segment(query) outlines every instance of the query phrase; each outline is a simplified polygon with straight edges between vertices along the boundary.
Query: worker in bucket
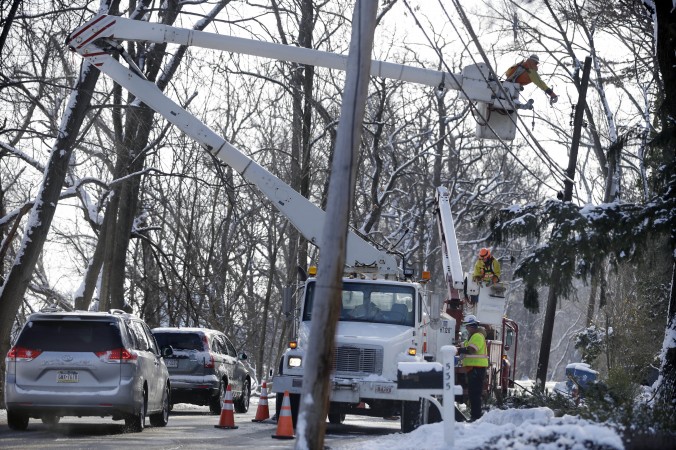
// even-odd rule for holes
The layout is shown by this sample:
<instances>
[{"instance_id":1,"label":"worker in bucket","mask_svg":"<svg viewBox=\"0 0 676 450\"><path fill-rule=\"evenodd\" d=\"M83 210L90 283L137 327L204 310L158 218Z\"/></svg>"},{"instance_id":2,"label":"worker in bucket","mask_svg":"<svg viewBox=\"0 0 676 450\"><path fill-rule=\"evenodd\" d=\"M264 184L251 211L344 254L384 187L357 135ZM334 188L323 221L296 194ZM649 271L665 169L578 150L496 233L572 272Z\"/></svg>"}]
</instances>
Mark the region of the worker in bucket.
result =
<instances>
[{"instance_id":1,"label":"worker in bucket","mask_svg":"<svg viewBox=\"0 0 676 450\"><path fill-rule=\"evenodd\" d=\"M458 347L458 354L461 356L462 364L466 371L466 376L471 415L469 420L473 421L478 420L482 415L482 398L484 382L486 376L488 364L488 358L486 341L483 329L479 325L479 323L474 315L468 315L465 319L464 324L468 333L468 338L462 345Z\"/></svg>"},{"instance_id":2,"label":"worker in bucket","mask_svg":"<svg viewBox=\"0 0 676 450\"><path fill-rule=\"evenodd\" d=\"M479 257L475 264L472 278L476 282L481 282L497 284L500 280L501 268L499 261L493 257L489 249L487 248L481 248L478 255Z\"/></svg>"},{"instance_id":3,"label":"worker in bucket","mask_svg":"<svg viewBox=\"0 0 676 450\"><path fill-rule=\"evenodd\" d=\"M506 81L517 83L523 86L531 83L532 82L546 93L550 98L550 104L554 104L558 101L558 97L553 91L539 76L538 71L539 58L536 54L532 54L526 59L510 67L505 73Z\"/></svg>"}]
</instances>

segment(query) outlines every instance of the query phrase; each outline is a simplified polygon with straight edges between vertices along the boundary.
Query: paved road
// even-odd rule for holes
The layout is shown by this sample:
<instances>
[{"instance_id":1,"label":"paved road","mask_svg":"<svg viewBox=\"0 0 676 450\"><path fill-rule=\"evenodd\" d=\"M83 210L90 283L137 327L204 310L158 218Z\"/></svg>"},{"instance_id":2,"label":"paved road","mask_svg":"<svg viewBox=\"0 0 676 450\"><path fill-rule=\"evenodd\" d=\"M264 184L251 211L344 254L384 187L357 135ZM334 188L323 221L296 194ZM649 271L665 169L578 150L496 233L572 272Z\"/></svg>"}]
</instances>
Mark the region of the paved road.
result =
<instances>
[{"instance_id":1,"label":"paved road","mask_svg":"<svg viewBox=\"0 0 676 450\"><path fill-rule=\"evenodd\" d=\"M136 448L165 449L204 449L221 448L272 449L292 449L295 440L278 440L270 437L276 433L277 425L271 420L260 423L252 423L257 407L257 398L252 398L252 406L247 414L234 414L235 424L239 428L234 430L214 428L220 417L208 414L208 408L188 405L176 405L170 416L169 424L163 428L148 427L142 433L126 433L122 421L93 417L81 418L65 417L55 426L47 426L39 420L31 419L27 432L10 431L6 424L6 411L0 410L0 448L7 449L132 449ZM381 435L399 432L399 421L349 416L343 425L327 424L326 447L336 447L348 443L354 443ZM274 399L270 398L270 412L274 414Z\"/></svg>"}]
</instances>

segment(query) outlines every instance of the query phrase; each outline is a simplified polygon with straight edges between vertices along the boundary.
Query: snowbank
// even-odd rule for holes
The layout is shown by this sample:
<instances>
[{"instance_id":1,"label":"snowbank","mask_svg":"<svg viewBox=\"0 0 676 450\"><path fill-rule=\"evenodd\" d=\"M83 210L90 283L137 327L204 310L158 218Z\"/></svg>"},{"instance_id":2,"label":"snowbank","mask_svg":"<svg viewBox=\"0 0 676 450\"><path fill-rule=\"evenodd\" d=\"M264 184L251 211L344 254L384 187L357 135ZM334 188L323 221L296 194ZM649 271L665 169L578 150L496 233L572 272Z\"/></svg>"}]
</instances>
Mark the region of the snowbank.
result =
<instances>
[{"instance_id":1,"label":"snowbank","mask_svg":"<svg viewBox=\"0 0 676 450\"><path fill-rule=\"evenodd\" d=\"M571 416L556 418L553 411L548 408L494 410L487 413L479 420L473 423L457 423L455 430L455 450L486 449L511 449L528 450L569 449L573 450L594 449L612 450L624 448L621 438L615 431L610 428ZM408 434L396 434L368 440L368 450L420 450L445 449L442 424L438 423L424 426ZM336 450L362 450L365 446L365 440L344 446L331 446Z\"/></svg>"}]
</instances>

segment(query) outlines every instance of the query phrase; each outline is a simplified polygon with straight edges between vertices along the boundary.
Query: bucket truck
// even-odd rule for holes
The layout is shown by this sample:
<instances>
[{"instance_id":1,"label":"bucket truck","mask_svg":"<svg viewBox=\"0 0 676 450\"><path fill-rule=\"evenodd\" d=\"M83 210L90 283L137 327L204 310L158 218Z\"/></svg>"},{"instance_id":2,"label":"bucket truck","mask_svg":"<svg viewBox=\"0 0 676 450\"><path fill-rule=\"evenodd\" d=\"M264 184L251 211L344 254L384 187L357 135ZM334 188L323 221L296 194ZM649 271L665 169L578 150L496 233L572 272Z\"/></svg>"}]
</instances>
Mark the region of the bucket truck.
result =
<instances>
[{"instance_id":1,"label":"bucket truck","mask_svg":"<svg viewBox=\"0 0 676 450\"><path fill-rule=\"evenodd\" d=\"M415 281L411 274L402 272L393 255L377 248L351 230L347 239L345 278L343 282L342 313L336 337L335 370L332 379L330 422L341 422L347 413L381 416L401 415L402 430L409 431L419 425L418 397L396 389L397 361L435 361L440 347L456 343L459 315L441 311L441 303L431 305L426 280ZM257 41L100 14L72 32L66 41L69 47L202 146L210 153L233 168L246 180L256 186L308 241L319 245L325 220L324 211L244 154L167 96L152 82L146 79L125 50L122 41L141 41L149 43L171 43L253 55L336 69L345 70L346 56L309 49ZM480 64L466 67L460 75L373 60L371 72L373 76L387 77L433 86L460 90L467 100L477 103L485 114L478 137L513 139L516 110L525 107L518 102L518 86L493 80L487 67ZM284 354L272 390L278 394L288 390L292 396L292 411L297 406L303 380L303 359L308 343L316 278L308 278L303 287L296 345ZM457 274L459 259L456 243L454 251L445 254L445 263L452 267L453 289L459 291L463 282L462 275ZM448 239L454 239L450 206L442 206L445 222L439 226ZM489 114L496 109L500 114Z\"/></svg>"}]
</instances>

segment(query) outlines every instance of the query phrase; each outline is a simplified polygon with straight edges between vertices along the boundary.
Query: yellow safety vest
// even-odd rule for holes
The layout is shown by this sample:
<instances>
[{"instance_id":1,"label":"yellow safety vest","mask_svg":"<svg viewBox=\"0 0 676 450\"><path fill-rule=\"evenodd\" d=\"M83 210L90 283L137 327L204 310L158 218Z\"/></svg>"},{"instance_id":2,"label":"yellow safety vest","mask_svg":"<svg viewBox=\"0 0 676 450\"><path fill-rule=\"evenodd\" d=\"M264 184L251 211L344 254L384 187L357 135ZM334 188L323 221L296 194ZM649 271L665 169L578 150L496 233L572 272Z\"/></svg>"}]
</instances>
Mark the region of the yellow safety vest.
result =
<instances>
[{"instance_id":1,"label":"yellow safety vest","mask_svg":"<svg viewBox=\"0 0 676 450\"><path fill-rule=\"evenodd\" d=\"M478 352L474 354L465 354L463 360L463 367L488 367L488 358L486 342L485 338L481 332L477 331L468 339L470 340L464 342L463 346L466 348L473 344L478 350Z\"/></svg>"}]
</instances>

